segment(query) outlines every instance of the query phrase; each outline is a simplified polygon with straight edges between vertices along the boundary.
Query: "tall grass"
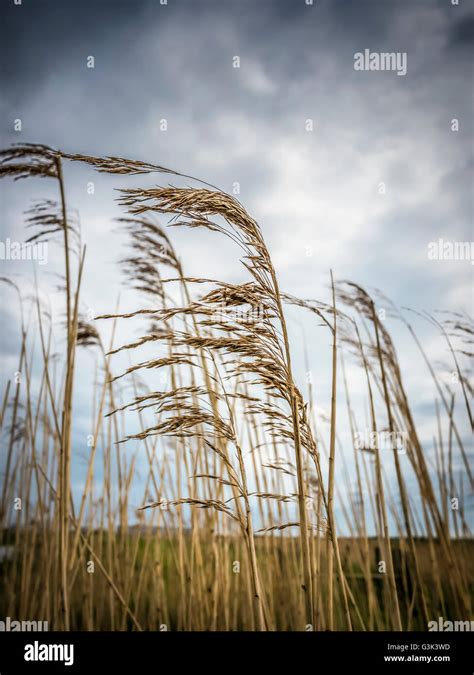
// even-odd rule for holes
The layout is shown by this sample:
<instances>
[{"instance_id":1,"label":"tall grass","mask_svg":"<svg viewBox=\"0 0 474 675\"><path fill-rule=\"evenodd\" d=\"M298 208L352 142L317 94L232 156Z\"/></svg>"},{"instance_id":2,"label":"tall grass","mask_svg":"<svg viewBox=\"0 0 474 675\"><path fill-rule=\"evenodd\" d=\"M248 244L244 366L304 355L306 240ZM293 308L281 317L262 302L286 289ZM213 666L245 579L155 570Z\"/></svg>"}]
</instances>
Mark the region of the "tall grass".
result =
<instances>
[{"instance_id":1,"label":"tall grass","mask_svg":"<svg viewBox=\"0 0 474 675\"><path fill-rule=\"evenodd\" d=\"M420 439L393 340L376 312L375 298L355 283L332 280L330 303L296 298L283 292L261 228L237 200L213 186L162 167L121 158L62 154L45 146L24 145L0 152L0 176L14 179L44 177L58 181L59 203L44 201L30 213L29 224L37 228L32 239L61 237L65 260L63 293L66 320L61 359L52 350L59 328L37 290L33 300L9 279L4 292L15 293L20 306L34 307L33 320L22 322L17 381L3 380L1 542L12 555L2 560L1 610L6 617L47 620L55 629L168 630L422 630L439 616L468 620L471 614L472 546L465 501L473 483L462 429L472 418L467 364L474 325L465 315L424 316L446 341L460 391L446 388L404 311L393 309L404 321L435 385L437 416L433 414L435 461ZM67 206L63 167L74 160L111 175L170 174L193 181L193 187L121 188L119 204L129 213L119 221L129 236L129 251L122 264L127 279L147 302L126 314L118 308L90 323L80 312L85 251ZM313 383L305 393L297 385L292 360L299 345L291 344L285 307L289 304L310 315L331 339L331 387L329 428L313 413L321 391ZM187 276L170 237L157 219L157 213L172 226L206 230L232 240L246 276L242 283ZM72 494L71 476L77 350L87 348L96 358L96 376L91 395L93 417L82 494ZM366 385L365 410L352 398L345 367L349 359L359 366L359 381ZM116 346L115 327L126 320L141 328L141 338ZM377 443L382 431L404 435L406 458L394 442L389 453ZM368 448L356 443L356 431L369 428L376 443ZM105 348L100 325L106 319L113 322L110 343ZM342 372L347 420L337 405ZM351 447L345 449L339 436L346 425L351 429ZM130 508L137 485L144 491L140 509ZM117 372L114 364L117 353L128 359L126 371ZM346 466L348 454L353 454L353 470ZM338 535L340 521L350 536ZM395 481L387 479L390 465Z\"/></svg>"}]
</instances>

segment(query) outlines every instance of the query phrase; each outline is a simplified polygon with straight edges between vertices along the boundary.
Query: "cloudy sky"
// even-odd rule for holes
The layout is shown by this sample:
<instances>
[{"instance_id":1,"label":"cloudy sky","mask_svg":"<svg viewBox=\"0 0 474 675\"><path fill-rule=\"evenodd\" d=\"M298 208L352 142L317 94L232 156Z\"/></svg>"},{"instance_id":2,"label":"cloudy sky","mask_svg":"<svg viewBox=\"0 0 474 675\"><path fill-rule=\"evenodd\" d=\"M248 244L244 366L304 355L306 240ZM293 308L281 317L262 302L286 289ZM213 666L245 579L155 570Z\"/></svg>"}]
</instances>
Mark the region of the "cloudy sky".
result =
<instances>
[{"instance_id":1,"label":"cloudy sky","mask_svg":"<svg viewBox=\"0 0 474 675\"><path fill-rule=\"evenodd\" d=\"M0 28L1 61L0 146L23 141L44 143L66 151L138 158L197 176L232 193L238 184L238 198L261 225L284 290L299 296L327 299L330 268L338 279L351 279L369 288L379 288L397 304L430 311L444 309L473 313L472 266L468 260L432 261L426 255L430 241L472 241L472 44L474 20L471 1L429 0L316 0L309 5L303 0L169 0L165 6L158 0L23 0L21 5L2 0ZM114 187L150 184L136 176L125 182L76 165L65 168L68 203L79 210L87 256L82 302L96 314L114 309L119 291L124 305L135 302L124 286L117 263L124 251L124 239L112 222L121 213L114 203ZM243 273L229 244L193 232L172 233L188 273L241 281ZM420 425L429 441L434 434L434 393L429 375L422 370L418 353L400 324L391 324ZM23 240L26 236L22 214L30 200L51 194L45 181L0 182L0 239ZM311 325L297 314L289 313L298 377L303 377L302 336L318 345L309 359L321 386L321 409L328 409L327 339L310 335ZM11 292L1 291L3 378L11 376L18 347L18 315ZM408 72L354 70L354 54L364 51L406 53ZM50 248L48 265L37 272L52 304L57 301L54 273L61 270L60 249ZM449 361L443 341L423 322L418 326L429 355L445 363ZM79 379L76 405L77 427L89 425L87 375ZM5 273L14 274L28 292L33 271L26 263L1 263ZM364 388L355 375L349 382L355 395ZM87 194L88 182L94 181L94 194Z\"/></svg>"}]
</instances>

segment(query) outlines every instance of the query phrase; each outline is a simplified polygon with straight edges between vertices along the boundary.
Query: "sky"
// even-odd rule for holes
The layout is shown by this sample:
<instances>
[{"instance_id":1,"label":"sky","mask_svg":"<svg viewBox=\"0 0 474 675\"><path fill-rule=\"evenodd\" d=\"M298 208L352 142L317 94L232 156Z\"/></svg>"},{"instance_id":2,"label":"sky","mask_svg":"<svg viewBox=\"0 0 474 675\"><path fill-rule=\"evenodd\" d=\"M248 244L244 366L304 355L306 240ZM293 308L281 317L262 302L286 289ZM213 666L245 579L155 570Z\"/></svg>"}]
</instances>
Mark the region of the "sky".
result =
<instances>
[{"instance_id":1,"label":"sky","mask_svg":"<svg viewBox=\"0 0 474 675\"><path fill-rule=\"evenodd\" d=\"M284 291L298 296L329 301L329 270L339 279L351 279L369 289L378 288L396 304L430 312L440 309L471 313L473 309L473 267L469 260L430 260L427 253L430 242L470 242L474 239L472 221L472 49L474 21L473 2L442 0L337 0L248 0L207 1L203 0L100 0L24 1L1 0L0 43L1 58L0 127L1 148L16 142L40 142L68 152L129 157L176 169L233 192L260 224ZM121 306L136 306L137 298L124 285L118 262L125 252L125 237L118 231L113 219L123 214L114 201L117 187L153 184L157 179L103 177L85 166L65 166L66 191L69 204L80 212L82 238L87 247L82 309L95 315L112 311L120 294ZM187 273L236 281L244 279L233 247L205 234L173 230L172 235ZM428 443L435 434L433 385L410 338L398 321L386 323L393 333L417 419ZM324 413L329 409L329 337L292 309L288 317L298 379L304 381L303 339L311 345L310 366L319 385L318 405ZM47 181L0 181L0 240L25 241L24 211L31 200L55 194ZM26 262L0 261L4 274L12 274L27 295L36 271L44 293L58 318L61 308L56 275L62 268L61 249L51 244L45 268ZM19 317L12 293L5 288L0 291L2 380L8 379L17 362ZM95 359L88 354L81 356L75 403L76 441L79 446L90 425L89 394ZM364 52L406 54L406 75L393 70L355 70L355 54ZM452 369L444 341L422 320L417 326L428 352L447 379ZM353 397L363 396L364 386L353 364L346 364ZM119 337L127 338L130 327L119 328ZM82 477L80 466L74 476L79 487Z\"/></svg>"}]
</instances>

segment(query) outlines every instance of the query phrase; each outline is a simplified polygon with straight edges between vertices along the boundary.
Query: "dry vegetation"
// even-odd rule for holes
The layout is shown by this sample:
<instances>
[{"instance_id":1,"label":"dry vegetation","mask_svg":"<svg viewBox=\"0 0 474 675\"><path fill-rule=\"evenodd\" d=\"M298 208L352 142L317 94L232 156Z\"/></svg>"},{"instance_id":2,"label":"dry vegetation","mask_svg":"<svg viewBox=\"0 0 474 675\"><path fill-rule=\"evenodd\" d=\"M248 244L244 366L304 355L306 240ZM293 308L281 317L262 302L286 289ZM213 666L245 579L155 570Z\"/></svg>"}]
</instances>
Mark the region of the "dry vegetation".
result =
<instances>
[{"instance_id":1,"label":"dry vegetation","mask_svg":"<svg viewBox=\"0 0 474 675\"><path fill-rule=\"evenodd\" d=\"M17 370L22 377L2 382L2 487L0 543L14 553L1 562L0 615L48 621L51 628L90 630L425 630L429 620L439 617L470 619L474 557L464 504L473 487L463 430L472 423L467 367L473 332L472 320L462 315L424 316L445 339L456 375L456 387L447 388L404 313L400 312L433 385L438 410L433 462L420 440L394 346L369 294L352 282L332 282L330 302L304 301L283 292L259 226L234 197L192 178L194 187L129 188L120 190L120 202L129 215L121 220L130 237L129 253L123 263L128 282L147 297L147 308L124 314L119 311L89 323L79 313L85 249L65 202L63 163L83 162L104 173L132 176L156 172L182 176L164 168L126 159L66 155L40 145L22 145L0 152L0 177L44 177L57 182L58 202L44 201L28 213L35 240L61 236L64 255L65 350L60 359L52 352L52 333L63 330L43 305L38 294L25 300L12 280L3 279L34 318L22 324ZM295 381L284 307L289 303L311 314L318 329L326 331L332 344L332 382L328 434L314 416L314 385L302 392ZM238 286L221 280L189 278L156 214L165 214L173 227L204 228L233 240L247 279ZM97 382L92 393L94 414L82 495L71 491L76 351L87 346L97 355ZM338 437L340 419L355 432L360 429L406 434L406 455L377 447L350 447L355 474L348 477ZM127 345L103 344L100 329L103 320L141 324L144 336ZM357 419L344 369L347 360L357 361L366 389L366 419ZM137 482L138 457L146 459L146 473L140 476L143 508L134 513L130 506L130 487ZM124 373L115 373L113 357L126 352L130 365ZM334 503L340 501L346 537L338 537ZM133 415L139 431L126 435L126 422ZM32 361L41 374L33 391L31 385ZM336 408L340 386L346 401L345 411ZM394 481L387 481L386 462L394 467ZM143 347L152 348L153 356L143 360Z\"/></svg>"}]
</instances>

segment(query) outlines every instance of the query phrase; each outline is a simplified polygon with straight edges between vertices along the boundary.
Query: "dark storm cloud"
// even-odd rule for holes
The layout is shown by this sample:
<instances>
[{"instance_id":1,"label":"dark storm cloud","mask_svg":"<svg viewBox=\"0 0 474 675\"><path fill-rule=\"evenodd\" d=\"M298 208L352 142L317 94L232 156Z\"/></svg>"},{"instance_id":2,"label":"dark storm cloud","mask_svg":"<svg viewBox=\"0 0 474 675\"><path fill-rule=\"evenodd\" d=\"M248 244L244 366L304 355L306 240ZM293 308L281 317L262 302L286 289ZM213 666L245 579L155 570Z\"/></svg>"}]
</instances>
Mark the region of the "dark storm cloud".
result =
<instances>
[{"instance_id":1,"label":"dark storm cloud","mask_svg":"<svg viewBox=\"0 0 474 675\"><path fill-rule=\"evenodd\" d=\"M98 37L104 41L108 40L108 34L114 32L124 19L123 8L130 12L130 3L117 1L112 12L112 2L85 2L79 3L68 0L61 2L50 0L39 0L32 3L26 2L19 6L7 1L2 8L2 20L0 29L4 84L16 97L28 97L43 86L45 80L55 72L61 64L76 58L77 53L83 54L91 44L96 45Z\"/></svg>"},{"instance_id":2,"label":"dark storm cloud","mask_svg":"<svg viewBox=\"0 0 474 675\"><path fill-rule=\"evenodd\" d=\"M469 202L465 186L469 162L462 144L470 130L469 99L464 83L470 72L470 63L456 56L460 45L466 46L472 19L465 8L442 1L399 2L315 0L313 7L289 0L234 1L170 0L164 8L157 0L117 1L40 0L16 6L9 2L3 10L2 49L4 68L1 129L3 145L19 139L12 129L13 119L20 117L25 125L22 138L82 152L125 154L185 168L229 189L234 180L240 180L247 205L258 207L289 164L287 148L294 153L295 169L289 172L290 183L300 170L306 196L314 184L323 200L321 163L333 162L332 177L347 202L357 197L357 183L365 171L375 184L383 180L400 193L419 192L417 209L424 214L417 227L428 232L441 209L429 204L432 195L423 195L424 172L431 170L427 152L434 145L432 170L444 192L436 198L450 204L457 225L469 226ZM355 50L408 50L408 77L384 73L358 73L353 68ZM400 199L385 215L379 214L378 232L390 232L392 222L404 209ZM297 134L307 116L315 119L320 131L311 137ZM461 118L461 131L456 139L448 127L452 117ZM239 71L231 69L231 58L237 53L243 62ZM160 118L169 120L167 136L157 131ZM90 53L96 58L96 68L88 71L84 61ZM310 147L314 159L304 157ZM437 159L448 154L444 166ZM272 228L282 227L272 217Z\"/></svg>"},{"instance_id":3,"label":"dark storm cloud","mask_svg":"<svg viewBox=\"0 0 474 675\"><path fill-rule=\"evenodd\" d=\"M448 45L453 48L457 48L459 47L468 49L473 47L474 41L474 14L462 18L454 22L449 32Z\"/></svg>"},{"instance_id":4,"label":"dark storm cloud","mask_svg":"<svg viewBox=\"0 0 474 675\"><path fill-rule=\"evenodd\" d=\"M153 107L160 116L180 114L189 124L196 120L200 124L214 126L216 114L221 110L250 111L256 118L283 117L294 103L294 84L313 77L314 83L307 95L315 95L319 108L334 96L335 104L345 79L361 85L360 75L353 70L353 52L362 49L409 50L410 73L418 59L416 18L425 21L424 12L442 15L445 33L461 34L468 19L460 19L462 8L446 9L446 2L360 2L315 0L313 8L290 0L263 0L257 4L249 0L223 2L171 0L165 8L157 0L119 1L39 1L16 6L11 3L5 8L1 42L4 67L1 129L11 139L11 120L18 116L27 118L31 104L47 90L48 98L35 108L36 130L42 125L48 134L49 121L55 126L59 142L63 144L61 129L65 118L69 139L75 133L74 141L94 143L104 138L103 129L107 129L110 146L119 142L123 148L127 137L133 140L129 145L136 150L137 130L143 122L143 112ZM241 55L243 70L250 60L259 64L274 85L267 98L262 97L263 77L255 77L254 90L240 86L239 79L230 75L229 62L233 54ZM435 74L435 66L431 69L422 51L423 77ZM93 73L84 66L88 54L94 55L97 65ZM391 82L391 86L409 88L415 84L415 79ZM399 16L411 16L413 20L401 25Z\"/></svg>"}]
</instances>

